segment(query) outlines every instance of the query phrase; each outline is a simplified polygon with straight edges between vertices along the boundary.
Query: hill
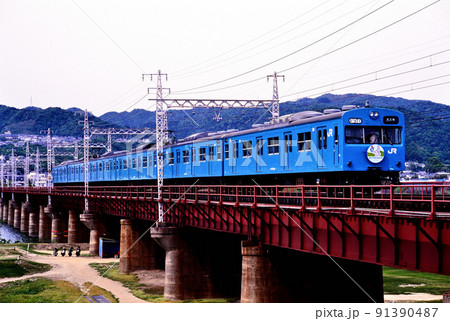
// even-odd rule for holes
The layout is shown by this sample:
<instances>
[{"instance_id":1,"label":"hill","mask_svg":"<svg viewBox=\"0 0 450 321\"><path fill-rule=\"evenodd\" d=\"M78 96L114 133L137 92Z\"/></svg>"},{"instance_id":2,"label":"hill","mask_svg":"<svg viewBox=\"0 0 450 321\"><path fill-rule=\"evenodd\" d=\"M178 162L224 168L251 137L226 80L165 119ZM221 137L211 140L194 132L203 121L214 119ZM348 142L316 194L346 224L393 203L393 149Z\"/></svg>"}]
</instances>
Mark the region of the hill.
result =
<instances>
[{"instance_id":1,"label":"hill","mask_svg":"<svg viewBox=\"0 0 450 321\"><path fill-rule=\"evenodd\" d=\"M280 111L281 115L307 110L314 110L321 111L328 108L339 108L345 105L355 105L364 106L368 100L371 106L394 109L404 113L406 117L406 156L409 161L427 162L430 157L437 157L445 163L450 164L450 135L447 129L449 124L449 106L428 101L369 95L350 94L340 95L326 94L313 99L305 98L280 104ZM218 121L213 119L218 110L199 108L193 110L172 110L168 116L169 127L177 138L182 138L198 132L223 130L235 128L240 129L250 128L255 123L261 123L270 119L270 114L264 110L246 110L230 109L221 111L220 115L222 119ZM112 112L99 116L102 120L124 126L138 128L155 128L155 112L140 109L136 109L130 112Z\"/></svg>"},{"instance_id":2,"label":"hill","mask_svg":"<svg viewBox=\"0 0 450 321\"><path fill-rule=\"evenodd\" d=\"M0 105L0 132L4 132L9 131L13 134L41 134L41 131L45 131L50 127L53 131L54 135L65 136L82 137L83 133L81 129L83 127L78 122L84 120L83 115L78 113L78 109L66 110L56 107L52 107L44 109L33 107L29 107L21 109ZM116 126L91 115L89 119L95 122L96 127L107 127Z\"/></svg>"}]
</instances>

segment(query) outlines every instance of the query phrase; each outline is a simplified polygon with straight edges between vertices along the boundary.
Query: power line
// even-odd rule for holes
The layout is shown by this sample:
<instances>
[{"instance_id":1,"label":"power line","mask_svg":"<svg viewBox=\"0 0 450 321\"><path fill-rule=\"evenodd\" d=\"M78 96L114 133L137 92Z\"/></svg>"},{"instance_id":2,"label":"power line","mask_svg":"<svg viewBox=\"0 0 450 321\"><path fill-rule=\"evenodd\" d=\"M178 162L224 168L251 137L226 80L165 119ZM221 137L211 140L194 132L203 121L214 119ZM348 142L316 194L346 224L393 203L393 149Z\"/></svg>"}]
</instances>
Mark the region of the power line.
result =
<instances>
[{"instance_id":1,"label":"power line","mask_svg":"<svg viewBox=\"0 0 450 321\"><path fill-rule=\"evenodd\" d=\"M250 70L228 78L205 85L195 87L179 91L176 93L182 93L188 91L199 89L212 86L238 78L261 69L277 62L287 58L320 42L328 38L345 29L354 24L367 17L388 5L392 3L395 0L391 0L390 2L385 4L381 6L369 13L356 20L321 38L301 48L281 57L274 60L258 67L254 68Z\"/></svg>"},{"instance_id":2,"label":"power line","mask_svg":"<svg viewBox=\"0 0 450 321\"><path fill-rule=\"evenodd\" d=\"M72 1L83 13L86 17L100 29L116 46L118 48L127 56L130 61L138 67L141 71L145 73L145 72L141 66L133 59L132 60L131 56L126 53L125 50L123 50L113 38L101 28L99 24L97 24L95 20L88 15L86 11L81 8L75 1L76 0L72 0Z\"/></svg>"}]
</instances>

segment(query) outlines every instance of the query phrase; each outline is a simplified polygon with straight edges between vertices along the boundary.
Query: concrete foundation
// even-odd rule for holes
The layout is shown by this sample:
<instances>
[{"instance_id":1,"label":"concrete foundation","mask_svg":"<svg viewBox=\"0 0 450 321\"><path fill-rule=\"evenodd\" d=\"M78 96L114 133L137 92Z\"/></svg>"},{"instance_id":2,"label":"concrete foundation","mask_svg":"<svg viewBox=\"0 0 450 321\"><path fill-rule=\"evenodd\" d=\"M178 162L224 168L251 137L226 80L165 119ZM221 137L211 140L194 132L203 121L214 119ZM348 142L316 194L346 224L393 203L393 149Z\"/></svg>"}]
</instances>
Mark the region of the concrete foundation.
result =
<instances>
[{"instance_id":1,"label":"concrete foundation","mask_svg":"<svg viewBox=\"0 0 450 321\"><path fill-rule=\"evenodd\" d=\"M67 243L67 225L65 220L63 216L59 215L51 219L51 242L54 243Z\"/></svg>"},{"instance_id":2,"label":"concrete foundation","mask_svg":"<svg viewBox=\"0 0 450 321\"><path fill-rule=\"evenodd\" d=\"M28 235L29 231L29 212L30 206L29 202L26 202L22 204L21 212L20 225L20 232Z\"/></svg>"},{"instance_id":3,"label":"concrete foundation","mask_svg":"<svg viewBox=\"0 0 450 321\"><path fill-rule=\"evenodd\" d=\"M40 206L39 217L39 227L38 238L39 242L49 242L51 238L51 220L49 216L47 216L46 211L48 211L49 210L42 205Z\"/></svg>"},{"instance_id":4,"label":"concrete foundation","mask_svg":"<svg viewBox=\"0 0 450 321\"><path fill-rule=\"evenodd\" d=\"M10 200L9 202L8 213L8 225L13 226L14 226L14 214L16 206L16 202L14 200Z\"/></svg>"},{"instance_id":5,"label":"concrete foundation","mask_svg":"<svg viewBox=\"0 0 450 321\"><path fill-rule=\"evenodd\" d=\"M239 275L241 268L239 250L239 240L231 239L224 234L194 229L181 228L166 226L160 226L151 229L151 237L166 251L165 262L165 275L164 298L172 300L179 300L199 298L224 297L239 297L240 279ZM216 235L221 235L220 242Z\"/></svg>"},{"instance_id":6,"label":"concrete foundation","mask_svg":"<svg viewBox=\"0 0 450 321\"><path fill-rule=\"evenodd\" d=\"M137 270L141 270L164 269L164 252L158 244L151 238L150 233L146 230L150 227L142 221L127 219L123 219L119 222L121 223L120 244L120 262L119 269L120 273L130 273Z\"/></svg>"},{"instance_id":7,"label":"concrete foundation","mask_svg":"<svg viewBox=\"0 0 450 321\"><path fill-rule=\"evenodd\" d=\"M28 228L29 226L28 233L29 237L34 238L38 238L39 236L39 214L38 209L30 205L29 208L30 213L29 214L29 221Z\"/></svg>"},{"instance_id":8,"label":"concrete foundation","mask_svg":"<svg viewBox=\"0 0 450 321\"><path fill-rule=\"evenodd\" d=\"M3 205L3 221L7 223L8 221L8 210L9 208L8 203L5 202Z\"/></svg>"},{"instance_id":9,"label":"concrete foundation","mask_svg":"<svg viewBox=\"0 0 450 321\"><path fill-rule=\"evenodd\" d=\"M13 225L15 229L20 230L21 220L21 203L19 202L15 203L17 204L14 210L14 223Z\"/></svg>"},{"instance_id":10,"label":"concrete foundation","mask_svg":"<svg viewBox=\"0 0 450 321\"><path fill-rule=\"evenodd\" d=\"M305 253L274 247L266 247L250 242L243 242L242 253L243 254L241 292L241 302L294 302L317 303L354 303L383 302L383 288L382 267L378 265L347 260L337 259L332 260L327 256Z\"/></svg>"},{"instance_id":11,"label":"concrete foundation","mask_svg":"<svg viewBox=\"0 0 450 321\"><path fill-rule=\"evenodd\" d=\"M84 213L80 215L80 221L90 230L89 247L89 251L90 255L99 255L99 236L106 236L106 231L103 220L102 220L101 216L95 213Z\"/></svg>"}]
</instances>

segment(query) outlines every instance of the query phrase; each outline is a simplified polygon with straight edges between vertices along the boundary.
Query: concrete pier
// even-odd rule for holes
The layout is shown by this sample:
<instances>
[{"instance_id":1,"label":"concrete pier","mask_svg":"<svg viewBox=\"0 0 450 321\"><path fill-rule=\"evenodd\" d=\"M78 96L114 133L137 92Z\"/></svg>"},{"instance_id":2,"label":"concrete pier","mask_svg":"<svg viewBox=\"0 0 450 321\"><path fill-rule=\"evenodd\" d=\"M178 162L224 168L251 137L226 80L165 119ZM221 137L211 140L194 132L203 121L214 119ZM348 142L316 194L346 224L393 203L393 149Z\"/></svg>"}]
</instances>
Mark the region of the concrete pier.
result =
<instances>
[{"instance_id":1,"label":"concrete pier","mask_svg":"<svg viewBox=\"0 0 450 321\"><path fill-rule=\"evenodd\" d=\"M46 211L48 211L49 210L42 205L40 206L39 217L39 231L38 238L39 242L49 242L51 238L51 220L49 216L47 216Z\"/></svg>"},{"instance_id":2,"label":"concrete pier","mask_svg":"<svg viewBox=\"0 0 450 321\"><path fill-rule=\"evenodd\" d=\"M5 200L2 206L3 206L3 221L8 222L8 211L9 207L7 202Z\"/></svg>"},{"instance_id":3,"label":"concrete pier","mask_svg":"<svg viewBox=\"0 0 450 321\"><path fill-rule=\"evenodd\" d=\"M151 229L151 237L166 251L165 262L165 275L164 298L172 300L179 300L199 298L224 297L239 297L240 283L239 276L241 267L239 246L240 242L219 232L220 238L213 232L167 226L159 226Z\"/></svg>"},{"instance_id":4,"label":"concrete pier","mask_svg":"<svg viewBox=\"0 0 450 321\"><path fill-rule=\"evenodd\" d=\"M378 265L335 258L333 260L326 256L306 253L275 247L266 247L253 242L243 242L242 247L243 261L242 265L241 302L291 302L314 303L358 303L383 302L383 290L382 267Z\"/></svg>"},{"instance_id":5,"label":"concrete pier","mask_svg":"<svg viewBox=\"0 0 450 321\"><path fill-rule=\"evenodd\" d=\"M4 210L3 202L5 201L2 199L0 199L0 221L3 221L4 220L3 216Z\"/></svg>"},{"instance_id":6,"label":"concrete pier","mask_svg":"<svg viewBox=\"0 0 450 321\"><path fill-rule=\"evenodd\" d=\"M21 222L21 203L19 202L17 202L14 211L14 223L13 225L15 229L20 230Z\"/></svg>"},{"instance_id":7,"label":"concrete pier","mask_svg":"<svg viewBox=\"0 0 450 321\"><path fill-rule=\"evenodd\" d=\"M164 269L164 252L161 248L151 237L149 231L145 231L149 228L148 224L142 224L145 222L129 219L121 219L120 248L120 262L119 269L120 273L130 273L137 270L141 270Z\"/></svg>"},{"instance_id":8,"label":"concrete pier","mask_svg":"<svg viewBox=\"0 0 450 321\"><path fill-rule=\"evenodd\" d=\"M14 200L10 200L9 202L8 215L8 225L13 226L14 226L14 214L16 206L16 202Z\"/></svg>"},{"instance_id":9,"label":"concrete pier","mask_svg":"<svg viewBox=\"0 0 450 321\"><path fill-rule=\"evenodd\" d=\"M29 204L29 225L28 223L29 228L28 233L29 237L34 238L38 238L39 236L39 213L38 208L34 207L32 204Z\"/></svg>"},{"instance_id":10,"label":"concrete pier","mask_svg":"<svg viewBox=\"0 0 450 321\"><path fill-rule=\"evenodd\" d=\"M20 228L20 232L28 235L29 231L29 214L30 206L29 202L25 202L24 204L23 202L21 209Z\"/></svg>"},{"instance_id":11,"label":"concrete pier","mask_svg":"<svg viewBox=\"0 0 450 321\"><path fill-rule=\"evenodd\" d=\"M99 255L99 240L100 236L104 236L106 231L105 228L104 223L100 215L93 213L84 213L80 215L80 221L90 230L89 247L89 251L90 255Z\"/></svg>"}]
</instances>

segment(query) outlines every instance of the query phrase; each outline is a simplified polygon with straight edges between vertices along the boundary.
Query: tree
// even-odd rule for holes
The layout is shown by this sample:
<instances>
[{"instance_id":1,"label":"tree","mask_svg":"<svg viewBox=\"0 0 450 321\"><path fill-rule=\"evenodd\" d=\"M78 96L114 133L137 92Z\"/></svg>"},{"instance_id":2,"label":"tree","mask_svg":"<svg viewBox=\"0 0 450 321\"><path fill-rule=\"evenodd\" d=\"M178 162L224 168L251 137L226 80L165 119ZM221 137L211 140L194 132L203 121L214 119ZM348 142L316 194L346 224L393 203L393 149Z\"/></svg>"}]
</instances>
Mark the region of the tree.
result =
<instances>
[{"instance_id":1,"label":"tree","mask_svg":"<svg viewBox=\"0 0 450 321\"><path fill-rule=\"evenodd\" d=\"M430 157L427 162L425 168L428 173L435 173L441 171L442 171L446 168L438 157Z\"/></svg>"}]
</instances>

